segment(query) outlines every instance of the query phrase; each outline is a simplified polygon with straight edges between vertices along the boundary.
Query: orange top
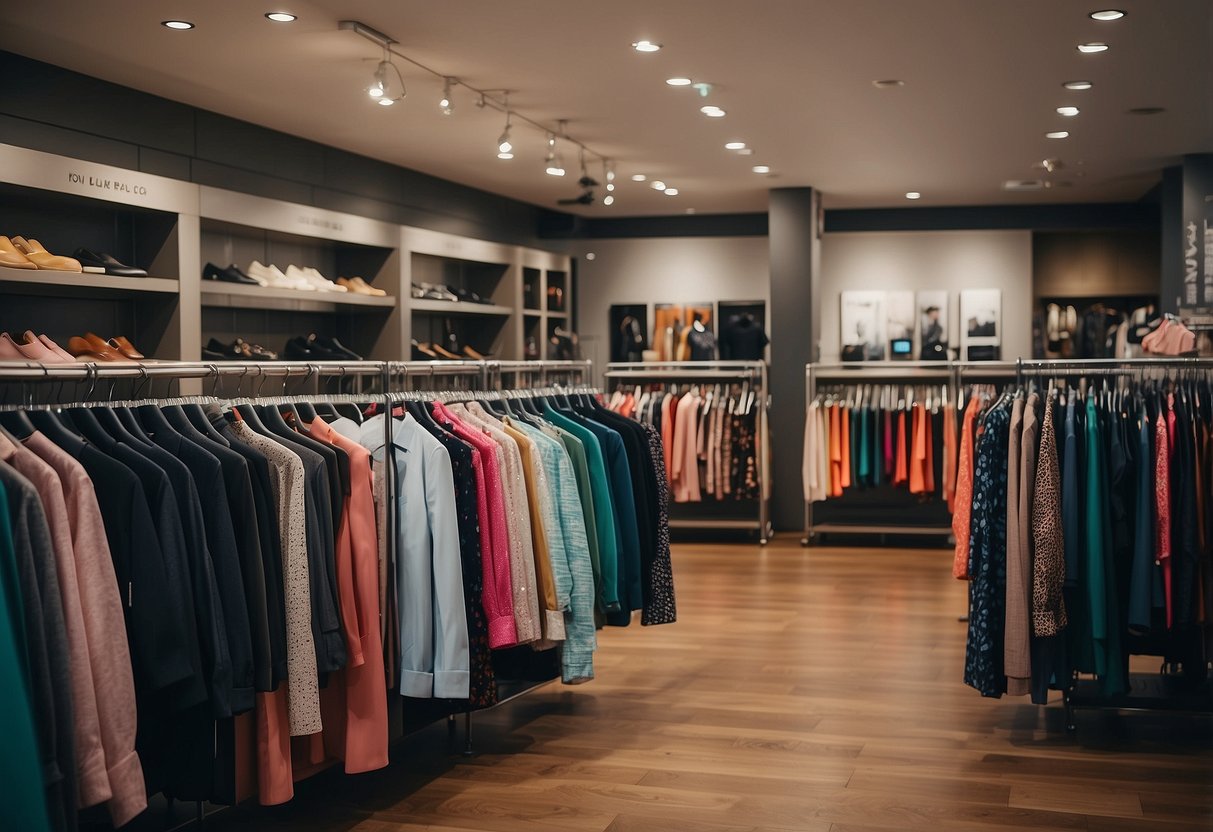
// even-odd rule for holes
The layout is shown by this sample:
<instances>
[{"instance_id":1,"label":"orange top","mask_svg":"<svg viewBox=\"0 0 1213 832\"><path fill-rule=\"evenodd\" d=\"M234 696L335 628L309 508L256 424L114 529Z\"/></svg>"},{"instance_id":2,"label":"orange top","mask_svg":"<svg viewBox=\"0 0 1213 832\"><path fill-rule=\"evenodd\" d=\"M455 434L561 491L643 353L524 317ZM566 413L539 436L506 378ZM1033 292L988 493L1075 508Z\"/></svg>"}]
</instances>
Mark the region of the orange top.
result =
<instances>
[{"instance_id":1,"label":"orange top","mask_svg":"<svg viewBox=\"0 0 1213 832\"><path fill-rule=\"evenodd\" d=\"M896 447L896 462L894 472L893 484L898 485L906 482L908 478L907 449L905 440L906 414L903 409L898 414L895 439Z\"/></svg>"},{"instance_id":2,"label":"orange top","mask_svg":"<svg viewBox=\"0 0 1213 832\"><path fill-rule=\"evenodd\" d=\"M925 435L925 453L923 461L923 476L925 493L935 493L936 487L934 472L934 448L935 438L933 434L933 421L929 412L924 409L922 415L923 431Z\"/></svg>"},{"instance_id":3,"label":"orange top","mask_svg":"<svg viewBox=\"0 0 1213 832\"><path fill-rule=\"evenodd\" d=\"M829 452L830 492L831 496L837 497L842 495L842 472L841 433L839 407L832 405L828 407L830 423L829 436Z\"/></svg>"},{"instance_id":4,"label":"orange top","mask_svg":"<svg viewBox=\"0 0 1213 832\"><path fill-rule=\"evenodd\" d=\"M974 425L979 409L978 399L974 398L969 402L964 414L962 434L960 444L952 527L956 542L953 569L953 577L964 580L968 579L968 568L973 479Z\"/></svg>"},{"instance_id":5,"label":"orange top","mask_svg":"<svg viewBox=\"0 0 1213 832\"><path fill-rule=\"evenodd\" d=\"M916 403L912 407L912 441L913 445L909 465L909 491L914 494L920 494L925 492L925 482L923 461L926 453L926 439L924 427L925 420L922 406Z\"/></svg>"}]
</instances>

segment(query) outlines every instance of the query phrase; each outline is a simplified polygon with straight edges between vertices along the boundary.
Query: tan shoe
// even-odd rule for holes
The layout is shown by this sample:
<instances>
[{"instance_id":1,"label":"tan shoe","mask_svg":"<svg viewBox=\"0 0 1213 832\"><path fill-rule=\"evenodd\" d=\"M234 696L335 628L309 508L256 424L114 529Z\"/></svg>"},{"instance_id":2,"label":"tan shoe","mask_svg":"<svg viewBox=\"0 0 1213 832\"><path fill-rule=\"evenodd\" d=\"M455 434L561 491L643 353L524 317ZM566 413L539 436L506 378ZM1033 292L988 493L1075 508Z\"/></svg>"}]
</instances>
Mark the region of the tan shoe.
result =
<instances>
[{"instance_id":1,"label":"tan shoe","mask_svg":"<svg viewBox=\"0 0 1213 832\"><path fill-rule=\"evenodd\" d=\"M367 283L360 277L352 277L348 281L354 291L372 296L381 297L387 297L386 291L374 287Z\"/></svg>"},{"instance_id":2,"label":"tan shoe","mask_svg":"<svg viewBox=\"0 0 1213 832\"><path fill-rule=\"evenodd\" d=\"M0 236L0 266L9 268L28 269L38 269L37 265L23 254L7 236Z\"/></svg>"},{"instance_id":3,"label":"tan shoe","mask_svg":"<svg viewBox=\"0 0 1213 832\"><path fill-rule=\"evenodd\" d=\"M127 358L134 360L141 360L146 357L124 336L114 336L107 341L106 344Z\"/></svg>"},{"instance_id":4,"label":"tan shoe","mask_svg":"<svg viewBox=\"0 0 1213 832\"><path fill-rule=\"evenodd\" d=\"M114 362L129 361L129 359L111 347L96 335L90 332L83 337L73 335L68 341L68 351L77 358L83 361L104 362Z\"/></svg>"},{"instance_id":5,"label":"tan shoe","mask_svg":"<svg viewBox=\"0 0 1213 832\"><path fill-rule=\"evenodd\" d=\"M361 291L360 291L352 281L344 277L338 277L336 282L338 286L344 287L348 293L355 294L365 294Z\"/></svg>"},{"instance_id":6,"label":"tan shoe","mask_svg":"<svg viewBox=\"0 0 1213 832\"><path fill-rule=\"evenodd\" d=\"M14 246L40 269L74 272L82 272L82 265L74 258L50 254L37 240L28 240L17 235L10 240Z\"/></svg>"}]
</instances>

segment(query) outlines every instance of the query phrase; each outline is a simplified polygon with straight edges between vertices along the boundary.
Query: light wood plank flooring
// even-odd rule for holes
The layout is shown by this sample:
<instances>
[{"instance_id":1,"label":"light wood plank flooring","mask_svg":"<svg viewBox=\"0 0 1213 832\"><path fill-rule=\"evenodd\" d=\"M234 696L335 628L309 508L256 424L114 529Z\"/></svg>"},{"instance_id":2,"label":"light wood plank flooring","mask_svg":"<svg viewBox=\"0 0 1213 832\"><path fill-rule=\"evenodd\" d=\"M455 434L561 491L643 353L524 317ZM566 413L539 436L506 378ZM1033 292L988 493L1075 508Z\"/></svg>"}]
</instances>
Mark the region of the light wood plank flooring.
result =
<instances>
[{"instance_id":1,"label":"light wood plank flooring","mask_svg":"<svg viewBox=\"0 0 1213 832\"><path fill-rule=\"evenodd\" d=\"M987 701L963 684L965 588L950 577L951 553L934 550L800 548L794 539L780 539L764 549L754 545L682 545L674 555L679 621L671 626L603 631L596 663L598 680L576 689L553 684L474 719L475 758L449 753L445 726L434 726L400 745L390 769L353 778L331 771L299 785L296 801L282 808L237 807L207 820L211 830L350 830L358 832L793 832L871 832L914 829L1008 832L1014 829L1179 832L1213 829L1213 726L1207 718L1080 711L1077 738L1065 735L1060 704L1040 709L1022 700Z\"/></svg>"}]
</instances>

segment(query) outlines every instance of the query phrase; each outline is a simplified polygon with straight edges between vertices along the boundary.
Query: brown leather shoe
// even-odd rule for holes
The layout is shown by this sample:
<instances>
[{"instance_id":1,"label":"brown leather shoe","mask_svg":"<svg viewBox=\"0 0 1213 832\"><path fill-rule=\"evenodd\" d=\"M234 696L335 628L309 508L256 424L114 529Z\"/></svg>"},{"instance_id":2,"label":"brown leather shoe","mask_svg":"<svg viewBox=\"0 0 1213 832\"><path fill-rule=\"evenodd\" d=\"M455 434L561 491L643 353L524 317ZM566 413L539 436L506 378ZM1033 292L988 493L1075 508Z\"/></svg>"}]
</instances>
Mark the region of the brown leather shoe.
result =
<instances>
[{"instance_id":1,"label":"brown leather shoe","mask_svg":"<svg viewBox=\"0 0 1213 832\"><path fill-rule=\"evenodd\" d=\"M38 269L75 272L82 272L82 265L73 258L51 254L36 240L28 240L19 236L11 238L12 244L23 254L37 265Z\"/></svg>"},{"instance_id":2,"label":"brown leather shoe","mask_svg":"<svg viewBox=\"0 0 1213 832\"><path fill-rule=\"evenodd\" d=\"M85 337L73 336L68 341L68 351L77 358L84 361L110 362L121 361L129 361L126 357L112 348L108 344L93 333L87 333Z\"/></svg>"},{"instance_id":3,"label":"brown leather shoe","mask_svg":"<svg viewBox=\"0 0 1213 832\"><path fill-rule=\"evenodd\" d=\"M124 336L114 336L106 342L108 346L120 353L127 358L134 360L141 360L146 357Z\"/></svg>"},{"instance_id":4,"label":"brown leather shoe","mask_svg":"<svg viewBox=\"0 0 1213 832\"><path fill-rule=\"evenodd\" d=\"M0 236L0 266L21 269L38 269L37 265L23 254L7 236Z\"/></svg>"}]
</instances>

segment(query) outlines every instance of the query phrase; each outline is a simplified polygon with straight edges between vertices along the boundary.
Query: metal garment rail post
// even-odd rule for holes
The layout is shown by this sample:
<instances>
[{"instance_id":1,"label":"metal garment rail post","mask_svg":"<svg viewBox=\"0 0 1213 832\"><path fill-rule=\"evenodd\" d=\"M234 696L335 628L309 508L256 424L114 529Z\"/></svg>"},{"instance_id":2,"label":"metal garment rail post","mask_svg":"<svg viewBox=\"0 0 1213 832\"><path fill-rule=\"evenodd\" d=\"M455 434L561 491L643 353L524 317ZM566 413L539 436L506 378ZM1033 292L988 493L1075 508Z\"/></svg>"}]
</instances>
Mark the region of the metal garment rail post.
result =
<instances>
[{"instance_id":1,"label":"metal garment rail post","mask_svg":"<svg viewBox=\"0 0 1213 832\"><path fill-rule=\"evenodd\" d=\"M758 529L760 545L766 545L773 533L770 518L770 455L768 413L770 402L767 364L763 361L694 361L690 362L615 362L607 364L604 376L608 381L630 381L637 384L659 382L684 383L723 382L747 382L758 386L756 401L759 407L757 425L760 479L760 495L758 501L758 516L756 521L721 519L669 519L670 528L725 528Z\"/></svg>"},{"instance_id":2,"label":"metal garment rail post","mask_svg":"<svg viewBox=\"0 0 1213 832\"><path fill-rule=\"evenodd\" d=\"M952 397L954 386L954 373L953 362L935 361L887 361L883 362L857 362L853 364L805 364L805 415L816 397L819 382L826 381L842 385L853 384L874 384L911 385L942 381L948 397ZM801 546L810 546L814 537L820 534L882 534L940 536L952 535L952 527L878 524L813 523L813 504L806 493L804 504L804 535L801 540Z\"/></svg>"}]
</instances>

